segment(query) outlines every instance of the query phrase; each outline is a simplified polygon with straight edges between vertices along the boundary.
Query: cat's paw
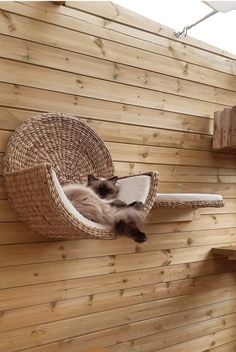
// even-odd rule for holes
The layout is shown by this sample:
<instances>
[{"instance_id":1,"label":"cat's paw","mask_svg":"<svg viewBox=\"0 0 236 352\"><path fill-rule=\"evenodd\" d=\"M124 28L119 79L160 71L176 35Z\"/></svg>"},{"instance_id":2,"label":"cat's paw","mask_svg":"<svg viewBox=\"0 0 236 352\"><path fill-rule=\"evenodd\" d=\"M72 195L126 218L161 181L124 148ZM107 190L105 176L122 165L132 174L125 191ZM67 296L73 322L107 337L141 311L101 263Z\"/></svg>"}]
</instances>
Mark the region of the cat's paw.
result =
<instances>
[{"instance_id":1,"label":"cat's paw","mask_svg":"<svg viewBox=\"0 0 236 352\"><path fill-rule=\"evenodd\" d=\"M121 208L126 207L127 205L126 203L118 199L116 199L109 204L114 207Z\"/></svg>"},{"instance_id":2,"label":"cat's paw","mask_svg":"<svg viewBox=\"0 0 236 352\"><path fill-rule=\"evenodd\" d=\"M133 238L135 242L142 243L146 241L147 241L147 237L144 233L140 232L139 234L136 234L134 238Z\"/></svg>"},{"instance_id":3,"label":"cat's paw","mask_svg":"<svg viewBox=\"0 0 236 352\"><path fill-rule=\"evenodd\" d=\"M139 201L134 201L136 202L131 202L133 203L129 204L129 207L132 207L136 209L137 210L141 210L139 211L143 210L144 204L143 203Z\"/></svg>"}]
</instances>

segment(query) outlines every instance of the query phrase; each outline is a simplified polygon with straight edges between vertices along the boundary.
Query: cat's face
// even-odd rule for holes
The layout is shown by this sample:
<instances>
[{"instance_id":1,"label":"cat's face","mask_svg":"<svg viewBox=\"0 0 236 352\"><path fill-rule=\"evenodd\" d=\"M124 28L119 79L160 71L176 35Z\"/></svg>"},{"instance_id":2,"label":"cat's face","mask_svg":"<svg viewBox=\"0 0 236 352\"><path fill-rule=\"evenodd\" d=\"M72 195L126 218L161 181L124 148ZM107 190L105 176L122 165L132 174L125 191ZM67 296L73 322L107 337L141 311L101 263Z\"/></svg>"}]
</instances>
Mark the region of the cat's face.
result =
<instances>
[{"instance_id":1,"label":"cat's face","mask_svg":"<svg viewBox=\"0 0 236 352\"><path fill-rule=\"evenodd\" d=\"M93 190L100 198L109 200L115 198L116 198L117 195L119 191L119 188L117 184L118 177L116 176L109 178L97 178L92 175L88 175L88 186L93 189Z\"/></svg>"}]
</instances>

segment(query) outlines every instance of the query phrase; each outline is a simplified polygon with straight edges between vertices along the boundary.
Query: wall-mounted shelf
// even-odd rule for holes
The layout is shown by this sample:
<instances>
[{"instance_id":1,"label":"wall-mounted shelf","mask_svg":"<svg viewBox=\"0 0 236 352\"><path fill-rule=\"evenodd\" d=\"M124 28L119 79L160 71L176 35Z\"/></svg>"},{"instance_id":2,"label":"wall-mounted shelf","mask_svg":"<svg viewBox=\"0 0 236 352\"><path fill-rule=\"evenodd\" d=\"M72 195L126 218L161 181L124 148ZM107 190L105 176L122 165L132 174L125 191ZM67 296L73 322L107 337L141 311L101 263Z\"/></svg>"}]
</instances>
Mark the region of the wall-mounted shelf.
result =
<instances>
[{"instance_id":1,"label":"wall-mounted shelf","mask_svg":"<svg viewBox=\"0 0 236 352\"><path fill-rule=\"evenodd\" d=\"M154 210L151 213L148 218L149 223L156 222L154 223L192 221L198 217L199 217L199 213L196 211L198 208L215 207L223 207L224 205L223 197L221 195L209 194L185 193L157 193L156 200L153 207Z\"/></svg>"},{"instance_id":2,"label":"wall-mounted shelf","mask_svg":"<svg viewBox=\"0 0 236 352\"><path fill-rule=\"evenodd\" d=\"M230 246L226 247L212 248L212 253L218 256L226 257L230 260L236 260L236 246Z\"/></svg>"},{"instance_id":3,"label":"wall-mounted shelf","mask_svg":"<svg viewBox=\"0 0 236 352\"><path fill-rule=\"evenodd\" d=\"M223 207L224 205L223 197L221 195L213 194L207 194L187 193L157 193L156 200L154 204L154 208L160 208L158 207L167 208L192 208L217 207Z\"/></svg>"},{"instance_id":4,"label":"wall-mounted shelf","mask_svg":"<svg viewBox=\"0 0 236 352\"><path fill-rule=\"evenodd\" d=\"M214 121L213 144L213 149L216 150L236 150L236 106L235 106L231 108L226 108L221 111L216 111L214 114Z\"/></svg>"}]
</instances>

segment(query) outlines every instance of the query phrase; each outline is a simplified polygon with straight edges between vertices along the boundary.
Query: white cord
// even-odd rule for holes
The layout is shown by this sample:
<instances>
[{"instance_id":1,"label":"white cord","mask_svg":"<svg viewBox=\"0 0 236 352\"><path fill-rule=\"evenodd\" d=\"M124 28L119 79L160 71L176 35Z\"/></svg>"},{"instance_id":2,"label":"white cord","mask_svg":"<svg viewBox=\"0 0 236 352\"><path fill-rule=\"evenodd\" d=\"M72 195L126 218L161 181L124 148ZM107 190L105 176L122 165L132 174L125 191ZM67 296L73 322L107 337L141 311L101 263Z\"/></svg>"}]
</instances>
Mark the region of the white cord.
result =
<instances>
[{"instance_id":1,"label":"white cord","mask_svg":"<svg viewBox=\"0 0 236 352\"><path fill-rule=\"evenodd\" d=\"M213 11L206 15L202 18L194 23L183 28L183 30L179 32L174 32L174 35L178 38L186 37L187 35L187 31L201 22L210 17L218 12L217 10L213 10Z\"/></svg>"}]
</instances>

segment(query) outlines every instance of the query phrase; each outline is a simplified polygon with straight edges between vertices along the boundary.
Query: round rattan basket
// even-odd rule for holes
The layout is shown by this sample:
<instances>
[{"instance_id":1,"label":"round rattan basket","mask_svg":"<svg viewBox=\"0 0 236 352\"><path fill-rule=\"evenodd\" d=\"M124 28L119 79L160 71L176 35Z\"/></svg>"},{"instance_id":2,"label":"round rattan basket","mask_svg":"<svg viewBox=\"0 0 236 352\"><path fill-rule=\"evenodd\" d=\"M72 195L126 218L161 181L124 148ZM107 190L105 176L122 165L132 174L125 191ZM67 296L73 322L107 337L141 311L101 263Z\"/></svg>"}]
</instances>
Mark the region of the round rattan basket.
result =
<instances>
[{"instance_id":1,"label":"round rattan basket","mask_svg":"<svg viewBox=\"0 0 236 352\"><path fill-rule=\"evenodd\" d=\"M66 208L58 191L57 184L62 185L70 183L78 183L87 180L87 175L92 174L98 177L109 177L113 175L114 169L111 155L101 138L88 126L76 117L59 113L45 113L30 119L24 123L15 131L8 144L4 161L4 184L5 190L12 207L22 221L26 223L37 232L49 237L66 239L71 238L85 238L112 239L117 236L109 229L90 226L80 221ZM158 173L150 172L150 188L144 206L144 212L148 213L154 204L158 185Z\"/></svg>"},{"instance_id":2,"label":"round rattan basket","mask_svg":"<svg viewBox=\"0 0 236 352\"><path fill-rule=\"evenodd\" d=\"M30 119L19 127L15 132L8 145L4 161L4 174L22 170L25 170L43 163L48 163L53 167L61 184L81 182L87 179L88 174L93 174L96 176L108 177L113 175L114 171L113 163L109 152L101 138L87 125L76 117L59 113L45 113Z\"/></svg>"}]
</instances>

